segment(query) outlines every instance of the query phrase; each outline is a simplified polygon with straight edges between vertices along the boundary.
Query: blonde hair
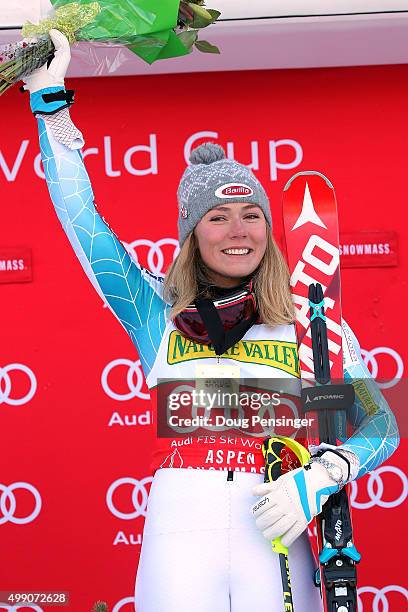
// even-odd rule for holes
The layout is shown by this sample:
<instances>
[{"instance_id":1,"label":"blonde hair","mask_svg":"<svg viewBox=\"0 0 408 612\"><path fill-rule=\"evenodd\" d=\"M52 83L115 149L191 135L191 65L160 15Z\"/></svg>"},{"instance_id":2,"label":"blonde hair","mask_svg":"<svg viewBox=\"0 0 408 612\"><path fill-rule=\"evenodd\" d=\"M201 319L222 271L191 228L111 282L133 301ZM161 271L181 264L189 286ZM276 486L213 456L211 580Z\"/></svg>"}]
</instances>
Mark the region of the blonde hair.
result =
<instances>
[{"instance_id":1,"label":"blonde hair","mask_svg":"<svg viewBox=\"0 0 408 612\"><path fill-rule=\"evenodd\" d=\"M289 278L289 271L285 260L270 231L267 229L267 241L265 253L258 267L253 276L255 297L262 323L272 326L293 323L295 319L294 308L290 290ZM211 284L209 271L202 259L194 232L192 232L185 241L178 255L167 271L164 282L164 299L172 305L170 316L172 320L188 306L193 303L199 292L199 284L205 287Z\"/></svg>"}]
</instances>

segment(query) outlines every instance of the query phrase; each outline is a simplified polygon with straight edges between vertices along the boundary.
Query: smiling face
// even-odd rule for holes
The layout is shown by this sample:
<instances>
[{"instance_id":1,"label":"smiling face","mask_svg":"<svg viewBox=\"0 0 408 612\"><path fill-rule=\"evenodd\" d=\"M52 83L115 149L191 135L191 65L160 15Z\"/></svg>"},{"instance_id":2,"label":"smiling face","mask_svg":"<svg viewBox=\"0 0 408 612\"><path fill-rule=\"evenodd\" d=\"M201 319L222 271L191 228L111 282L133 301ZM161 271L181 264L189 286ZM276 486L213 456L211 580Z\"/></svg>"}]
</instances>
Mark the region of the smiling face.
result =
<instances>
[{"instance_id":1,"label":"smiling face","mask_svg":"<svg viewBox=\"0 0 408 612\"><path fill-rule=\"evenodd\" d=\"M246 277L255 271L261 261L266 249L268 226L261 208L254 204L239 202L223 204L212 209L204 216L196 226L194 231L198 244L202 260L210 270L211 279L217 286L227 288L239 285Z\"/></svg>"}]
</instances>

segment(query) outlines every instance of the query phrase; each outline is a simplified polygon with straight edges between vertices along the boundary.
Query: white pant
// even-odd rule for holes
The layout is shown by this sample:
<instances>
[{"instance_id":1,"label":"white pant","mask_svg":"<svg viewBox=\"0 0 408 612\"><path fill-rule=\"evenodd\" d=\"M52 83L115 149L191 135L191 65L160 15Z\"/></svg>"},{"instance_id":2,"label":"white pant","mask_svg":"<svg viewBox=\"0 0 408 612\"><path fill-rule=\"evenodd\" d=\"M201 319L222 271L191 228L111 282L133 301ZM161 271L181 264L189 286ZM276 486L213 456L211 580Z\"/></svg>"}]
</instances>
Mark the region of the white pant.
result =
<instances>
[{"instance_id":1,"label":"white pant","mask_svg":"<svg viewBox=\"0 0 408 612\"><path fill-rule=\"evenodd\" d=\"M283 598L278 555L271 550L271 545L257 528L249 508L258 500L252 494L252 486L264 481L261 474L234 472L233 481L227 481L227 471L167 468L156 471L150 492L141 553L136 582L135 600L137 612L237 612L252 612L255 608L266 612L283 612ZM313 583L314 563L307 535L305 532L289 549L289 561L295 612L322 611L319 589Z\"/></svg>"}]
</instances>

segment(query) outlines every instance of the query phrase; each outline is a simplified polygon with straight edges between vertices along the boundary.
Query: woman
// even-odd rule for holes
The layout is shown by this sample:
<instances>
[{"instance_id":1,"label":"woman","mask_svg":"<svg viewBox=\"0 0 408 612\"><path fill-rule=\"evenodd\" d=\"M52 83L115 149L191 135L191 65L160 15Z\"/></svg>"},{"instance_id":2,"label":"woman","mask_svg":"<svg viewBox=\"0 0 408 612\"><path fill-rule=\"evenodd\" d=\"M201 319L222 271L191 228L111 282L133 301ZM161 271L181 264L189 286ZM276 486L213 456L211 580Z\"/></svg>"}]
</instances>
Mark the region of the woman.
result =
<instances>
[{"instance_id":1,"label":"woman","mask_svg":"<svg viewBox=\"0 0 408 612\"><path fill-rule=\"evenodd\" d=\"M26 87L31 93L31 108L38 119L43 163L49 190L60 221L87 275L130 335L138 351L149 388L154 392L164 387L168 396L190 379L222 378L257 379L257 388L266 389L278 378L299 392L294 318L286 266L271 236L272 222L268 198L261 184L247 167L226 158L221 147L209 142L195 150L178 188L180 252L163 281L135 263L95 208L93 194L79 149L84 145L82 135L68 117L72 98L65 90L64 77L71 56L66 38L55 29L50 32L56 48L54 60L26 79ZM279 535L288 547L295 610L321 610L320 592L313 584L314 564L305 528L333 491L377 467L388 458L399 443L394 417L373 382L369 386L378 409L369 417L358 400L350 414L357 429L353 437L335 449L325 446L323 454L304 467L287 473L273 484L262 484L263 459L258 438L249 435L219 436L209 424L207 436L181 438L176 435L180 428L173 427L174 436L158 438L152 466L154 473L136 584L135 601L138 612L245 612L257 606L267 610L282 610L282 591L278 556L271 551L270 541ZM370 376L363 362L354 376ZM159 424L168 427L167 415L158 414ZM359 345L345 324L357 352ZM262 360L257 356L262 346L265 350Z\"/></svg>"}]
</instances>

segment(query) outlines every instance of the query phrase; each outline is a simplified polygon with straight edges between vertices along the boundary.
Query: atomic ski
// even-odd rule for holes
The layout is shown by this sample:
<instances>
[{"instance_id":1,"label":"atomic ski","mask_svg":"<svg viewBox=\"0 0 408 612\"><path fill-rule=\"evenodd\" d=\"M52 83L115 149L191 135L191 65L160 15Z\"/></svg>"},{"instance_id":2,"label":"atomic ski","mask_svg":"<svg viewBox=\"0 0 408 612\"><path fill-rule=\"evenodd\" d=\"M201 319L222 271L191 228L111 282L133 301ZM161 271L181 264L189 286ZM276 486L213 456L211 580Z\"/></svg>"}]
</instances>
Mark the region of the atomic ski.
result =
<instances>
[{"instance_id":1,"label":"atomic ski","mask_svg":"<svg viewBox=\"0 0 408 612\"><path fill-rule=\"evenodd\" d=\"M344 384L341 320L341 304L337 205L333 186L327 178L318 172L302 172L293 176L285 186L283 198L283 216L291 289L296 312L296 328L299 351L299 362L302 385L302 403L305 414L313 423L307 432L309 446L324 443L335 445L346 438L346 410L354 402L354 387ZM330 612L357 612L356 564L361 558L353 544L350 508L347 490L344 488L329 498L316 522L319 568L316 579L321 586L324 609Z\"/></svg>"}]
</instances>

